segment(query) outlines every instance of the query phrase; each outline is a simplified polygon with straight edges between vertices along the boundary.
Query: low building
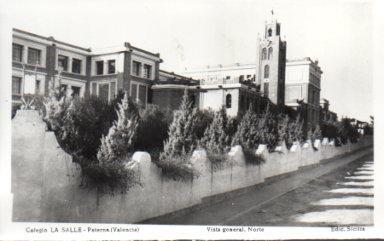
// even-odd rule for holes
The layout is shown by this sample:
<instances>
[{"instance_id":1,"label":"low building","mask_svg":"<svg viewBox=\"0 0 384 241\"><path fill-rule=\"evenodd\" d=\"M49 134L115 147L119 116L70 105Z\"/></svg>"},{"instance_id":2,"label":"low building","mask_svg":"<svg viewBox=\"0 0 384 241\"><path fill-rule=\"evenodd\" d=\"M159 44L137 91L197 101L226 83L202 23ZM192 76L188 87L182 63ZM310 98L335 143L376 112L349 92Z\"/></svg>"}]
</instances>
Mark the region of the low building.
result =
<instances>
[{"instance_id":1,"label":"low building","mask_svg":"<svg viewBox=\"0 0 384 241\"><path fill-rule=\"evenodd\" d=\"M260 88L255 83L255 70L254 65L246 65L234 64L236 65L222 66L222 65L200 69L185 72L184 74L200 80L199 109L204 110L210 109L216 111L223 107L227 109L228 116L236 116L246 111L251 103L256 107L260 98Z\"/></svg>"},{"instance_id":2,"label":"low building","mask_svg":"<svg viewBox=\"0 0 384 241\"><path fill-rule=\"evenodd\" d=\"M159 73L159 79L152 85L151 90L152 102L158 105L160 108L173 110L179 107L185 90L187 89L190 94L190 97L194 104L194 105L199 106L199 92L197 87L199 86L199 81L171 72L160 70Z\"/></svg>"}]
</instances>

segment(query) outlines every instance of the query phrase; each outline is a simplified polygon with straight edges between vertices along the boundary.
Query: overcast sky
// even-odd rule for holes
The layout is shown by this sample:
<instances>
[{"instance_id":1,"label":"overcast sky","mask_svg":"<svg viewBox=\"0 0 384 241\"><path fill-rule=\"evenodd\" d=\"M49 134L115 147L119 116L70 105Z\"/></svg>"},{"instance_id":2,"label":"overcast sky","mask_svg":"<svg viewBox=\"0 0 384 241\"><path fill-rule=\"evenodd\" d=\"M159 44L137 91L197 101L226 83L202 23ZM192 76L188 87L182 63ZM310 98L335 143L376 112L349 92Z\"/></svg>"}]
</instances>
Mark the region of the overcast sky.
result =
<instances>
[{"instance_id":1,"label":"overcast sky","mask_svg":"<svg viewBox=\"0 0 384 241\"><path fill-rule=\"evenodd\" d=\"M330 99L330 108L338 113L339 117L346 115L367 121L372 113L372 29L371 3L367 1L339 1L335 0L325 1L293 1L287 0L279 1L243 0L229 1L198 0L190 1L167 1L163 0L149 1L106 1L102 0L82 1L69 0L63 1L35 1L15 1L2 12L2 20L6 19L11 26L45 36L53 36L59 40L94 49L122 45L124 41L153 52L159 52L164 61L161 65L162 69L178 72L182 72L187 68L191 68L211 65L255 62L256 40L258 33L262 34L265 20L270 19L270 10L273 9L275 16L282 25L281 34L287 42L287 58L311 57L318 60L323 72L321 97Z\"/></svg>"}]
</instances>

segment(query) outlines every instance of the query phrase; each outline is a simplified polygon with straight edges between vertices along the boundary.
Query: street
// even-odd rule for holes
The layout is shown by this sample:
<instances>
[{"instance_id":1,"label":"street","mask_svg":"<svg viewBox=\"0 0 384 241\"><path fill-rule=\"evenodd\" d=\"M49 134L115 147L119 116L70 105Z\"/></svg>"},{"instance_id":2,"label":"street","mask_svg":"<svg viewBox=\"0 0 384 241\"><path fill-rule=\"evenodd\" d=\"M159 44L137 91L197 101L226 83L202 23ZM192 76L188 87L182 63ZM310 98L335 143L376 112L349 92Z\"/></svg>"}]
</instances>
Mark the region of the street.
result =
<instances>
[{"instance_id":1,"label":"street","mask_svg":"<svg viewBox=\"0 0 384 241\"><path fill-rule=\"evenodd\" d=\"M254 190L209 206L196 211L179 216L154 219L146 223L168 224L223 225L281 226L322 226L345 225L373 225L373 149L365 149L349 155L300 171L292 176L284 177Z\"/></svg>"}]
</instances>

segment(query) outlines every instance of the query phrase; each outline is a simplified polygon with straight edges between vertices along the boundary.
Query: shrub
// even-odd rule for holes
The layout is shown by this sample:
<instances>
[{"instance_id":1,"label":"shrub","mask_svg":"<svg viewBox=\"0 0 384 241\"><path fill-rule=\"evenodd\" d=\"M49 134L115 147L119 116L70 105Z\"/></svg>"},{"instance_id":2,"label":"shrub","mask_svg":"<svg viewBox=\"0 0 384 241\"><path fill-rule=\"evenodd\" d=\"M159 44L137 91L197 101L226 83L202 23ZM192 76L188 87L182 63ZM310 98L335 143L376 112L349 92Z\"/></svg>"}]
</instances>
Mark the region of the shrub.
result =
<instances>
[{"instance_id":1,"label":"shrub","mask_svg":"<svg viewBox=\"0 0 384 241\"><path fill-rule=\"evenodd\" d=\"M256 155L255 151L254 149L244 148L243 147L243 151L246 163L248 164L255 165L260 165L265 162L265 159L260 155Z\"/></svg>"},{"instance_id":2,"label":"shrub","mask_svg":"<svg viewBox=\"0 0 384 241\"><path fill-rule=\"evenodd\" d=\"M269 150L274 150L276 146L278 143L278 124L276 120L277 117L273 114L270 108L270 104L268 103L266 108L264 112L257 118L257 132L256 143L259 144L266 144Z\"/></svg>"},{"instance_id":3,"label":"shrub","mask_svg":"<svg viewBox=\"0 0 384 241\"><path fill-rule=\"evenodd\" d=\"M181 104L180 109L175 111L171 125L169 127L168 134L168 138L164 145L164 150L161 154L160 158L162 159L170 157L177 157L185 155L190 155L196 146L196 137L195 132L197 120L197 113L196 109L192 107L192 104L188 97L187 91L185 91Z\"/></svg>"},{"instance_id":4,"label":"shrub","mask_svg":"<svg viewBox=\"0 0 384 241\"><path fill-rule=\"evenodd\" d=\"M66 102L65 101L65 97L60 89L59 84L59 83L55 86L54 81L50 81L49 84L49 96L44 99L45 113L43 120L47 123L48 129L53 131L56 133L59 131L62 125L62 120L65 114L65 112L68 106Z\"/></svg>"},{"instance_id":5,"label":"shrub","mask_svg":"<svg viewBox=\"0 0 384 241\"><path fill-rule=\"evenodd\" d=\"M336 139L340 136L339 130L337 127L335 122L323 122L320 126L321 134L323 137L327 137L327 138L335 140Z\"/></svg>"},{"instance_id":6,"label":"shrub","mask_svg":"<svg viewBox=\"0 0 384 241\"><path fill-rule=\"evenodd\" d=\"M109 162L105 159L121 155L119 160L129 159L129 155L124 148L120 146L116 149L115 143L126 144L125 140L125 132L124 126L127 114L115 110L116 105L126 107L127 103L121 104L116 100L109 104L108 102L94 96L88 96L84 98L66 98L62 96L57 88L51 88L50 94L45 100L46 113L44 119L54 132L61 147L67 152L72 155L74 161L79 163L82 169L83 176L87 186L92 187L97 187L98 191L104 192L108 189L112 192L120 188L123 191L136 183L133 171L126 167L125 163L118 161ZM102 157L102 161L97 160L97 155L99 148L101 149ZM114 131L108 131L113 123ZM133 108L132 102L128 102L128 106ZM122 117L118 121L114 122L118 117ZM100 148L101 140L103 138L103 144ZM108 134L107 138L102 135Z\"/></svg>"},{"instance_id":7,"label":"shrub","mask_svg":"<svg viewBox=\"0 0 384 241\"><path fill-rule=\"evenodd\" d=\"M300 116L297 116L295 120L288 123L288 127L286 141L287 147L288 149L292 146L294 142L302 142L304 138L303 137L303 133L302 129L303 127L303 123L300 119Z\"/></svg>"},{"instance_id":8,"label":"shrub","mask_svg":"<svg viewBox=\"0 0 384 241\"><path fill-rule=\"evenodd\" d=\"M101 145L99 150L97 154L97 158L100 163L111 162L121 162L133 149L133 144L138 124L137 114L129 108L128 94L126 92L117 112L118 117L117 119L109 130L108 135L101 138Z\"/></svg>"},{"instance_id":9,"label":"shrub","mask_svg":"<svg viewBox=\"0 0 384 241\"><path fill-rule=\"evenodd\" d=\"M210 109L208 110L197 110L196 116L196 120L195 133L197 139L199 140L203 138L204 134L205 131L212 121L214 116L214 112Z\"/></svg>"},{"instance_id":10,"label":"shrub","mask_svg":"<svg viewBox=\"0 0 384 241\"><path fill-rule=\"evenodd\" d=\"M342 118L340 122L339 127L341 135L342 142L345 144L347 141L348 140L352 142L353 143L357 142L358 139L360 135L356 127L351 124L353 123L351 123L353 120L349 118Z\"/></svg>"},{"instance_id":11,"label":"shrub","mask_svg":"<svg viewBox=\"0 0 384 241\"><path fill-rule=\"evenodd\" d=\"M96 161L87 161L82 165L82 171L85 178L84 181L83 186L90 188L96 188L99 194L107 194L105 193L113 194L117 191L124 193L134 186L140 184L138 177L132 168L128 167L123 163L117 162L110 163L106 162L101 163Z\"/></svg>"},{"instance_id":12,"label":"shrub","mask_svg":"<svg viewBox=\"0 0 384 241\"><path fill-rule=\"evenodd\" d=\"M289 117L286 115L282 116L281 115L278 119L277 127L278 141L279 142L285 142L286 139L288 134L287 132L288 132Z\"/></svg>"},{"instance_id":13,"label":"shrub","mask_svg":"<svg viewBox=\"0 0 384 241\"><path fill-rule=\"evenodd\" d=\"M252 106L250 106L240 121L235 134L233 137L231 145L233 146L237 145L241 145L243 148L249 148L247 149L255 148L257 143L257 130L256 128L257 118L256 114L252 111Z\"/></svg>"},{"instance_id":14,"label":"shrub","mask_svg":"<svg viewBox=\"0 0 384 241\"><path fill-rule=\"evenodd\" d=\"M159 165L162 169L165 176L170 177L176 180L187 180L194 177L194 171L192 166L190 163L190 157L196 145L197 140L195 134L197 118L197 112L195 108L194 109L190 100L186 89L179 109L174 112L173 119L168 131L168 138L164 145L164 151L160 155Z\"/></svg>"},{"instance_id":15,"label":"shrub","mask_svg":"<svg viewBox=\"0 0 384 241\"><path fill-rule=\"evenodd\" d=\"M72 99L69 103L65 102L61 105L61 110L52 115L46 115L45 119L55 133L60 146L67 152L73 156L75 162L78 156L83 156L90 159L95 158L99 147L102 135L106 134L111 125L116 118L116 113L113 106L102 100L94 96L90 96L82 99L78 98Z\"/></svg>"},{"instance_id":16,"label":"shrub","mask_svg":"<svg viewBox=\"0 0 384 241\"><path fill-rule=\"evenodd\" d=\"M187 155L181 155L179 156L169 156L166 158L161 159L155 163L161 168L162 172L163 175L168 178L176 181L180 181L187 182L192 180L198 176L199 175L196 170L192 167L192 165L189 160L190 157Z\"/></svg>"},{"instance_id":17,"label":"shrub","mask_svg":"<svg viewBox=\"0 0 384 241\"><path fill-rule=\"evenodd\" d=\"M157 105L148 105L147 107L139 111L140 118L137 133L137 138L134 145L136 150L144 150L152 153L157 152L162 148L164 143L168 136L168 127L172 120L172 113L170 110L164 111L160 109Z\"/></svg>"},{"instance_id":18,"label":"shrub","mask_svg":"<svg viewBox=\"0 0 384 241\"><path fill-rule=\"evenodd\" d=\"M215 112L213 119L211 123L205 131L203 137L200 144L204 147L207 152L208 158L213 166L218 167L220 162L223 163L226 159L226 153L228 149L229 140L227 132L226 132L228 124L228 119L226 110L223 106L219 111Z\"/></svg>"}]
</instances>

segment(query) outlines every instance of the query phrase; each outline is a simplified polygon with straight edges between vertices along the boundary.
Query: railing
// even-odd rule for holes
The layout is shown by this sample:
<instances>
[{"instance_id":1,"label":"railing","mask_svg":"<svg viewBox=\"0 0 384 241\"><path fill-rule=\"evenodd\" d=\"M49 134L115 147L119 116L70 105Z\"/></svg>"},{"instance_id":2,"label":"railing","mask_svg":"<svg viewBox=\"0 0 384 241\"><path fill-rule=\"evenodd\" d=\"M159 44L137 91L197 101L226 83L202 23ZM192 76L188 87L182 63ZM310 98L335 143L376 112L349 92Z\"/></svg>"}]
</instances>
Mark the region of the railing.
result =
<instances>
[{"instance_id":1,"label":"railing","mask_svg":"<svg viewBox=\"0 0 384 241\"><path fill-rule=\"evenodd\" d=\"M228 78L230 79L225 78L221 78L205 79L201 80L201 85L219 84L234 84L242 82L239 77L235 78Z\"/></svg>"}]
</instances>

